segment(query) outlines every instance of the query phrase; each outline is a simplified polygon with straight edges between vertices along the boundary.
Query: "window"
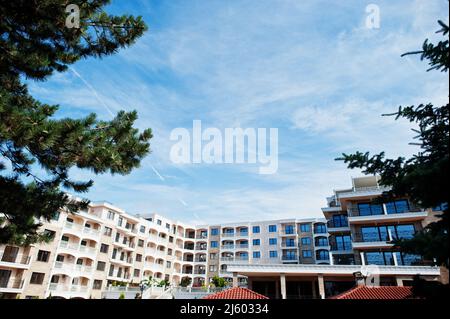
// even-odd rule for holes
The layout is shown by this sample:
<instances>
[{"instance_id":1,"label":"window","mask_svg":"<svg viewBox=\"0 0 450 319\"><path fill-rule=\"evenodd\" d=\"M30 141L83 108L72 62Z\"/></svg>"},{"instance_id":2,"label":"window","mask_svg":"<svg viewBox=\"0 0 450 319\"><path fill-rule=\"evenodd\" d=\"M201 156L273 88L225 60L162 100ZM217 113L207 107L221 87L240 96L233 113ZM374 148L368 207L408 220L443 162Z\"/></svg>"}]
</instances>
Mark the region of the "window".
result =
<instances>
[{"instance_id":1,"label":"window","mask_svg":"<svg viewBox=\"0 0 450 319\"><path fill-rule=\"evenodd\" d=\"M49 251L39 250L37 257L37 260L43 262L48 262L50 254L50 252Z\"/></svg>"},{"instance_id":2,"label":"window","mask_svg":"<svg viewBox=\"0 0 450 319\"><path fill-rule=\"evenodd\" d=\"M409 205L407 200L396 200L396 201L385 203L387 215L388 214L392 214L408 212L409 210Z\"/></svg>"},{"instance_id":3,"label":"window","mask_svg":"<svg viewBox=\"0 0 450 319\"><path fill-rule=\"evenodd\" d=\"M119 216L118 221L117 223L119 227L122 226L123 222L123 217Z\"/></svg>"},{"instance_id":4,"label":"window","mask_svg":"<svg viewBox=\"0 0 450 319\"><path fill-rule=\"evenodd\" d=\"M171 268L171 262L170 261L166 261L166 268Z\"/></svg>"},{"instance_id":5,"label":"window","mask_svg":"<svg viewBox=\"0 0 450 319\"><path fill-rule=\"evenodd\" d=\"M136 254L136 262L142 262L142 255L140 254Z\"/></svg>"},{"instance_id":6,"label":"window","mask_svg":"<svg viewBox=\"0 0 450 319\"><path fill-rule=\"evenodd\" d=\"M96 290L100 290L102 286L102 280L94 280L93 285L93 289Z\"/></svg>"},{"instance_id":7,"label":"window","mask_svg":"<svg viewBox=\"0 0 450 319\"><path fill-rule=\"evenodd\" d=\"M44 235L48 237L50 239L54 239L56 232L48 229L45 229L43 233L44 233Z\"/></svg>"},{"instance_id":8,"label":"window","mask_svg":"<svg viewBox=\"0 0 450 319\"><path fill-rule=\"evenodd\" d=\"M294 234L295 230L294 225L286 225L285 228L285 234Z\"/></svg>"},{"instance_id":9,"label":"window","mask_svg":"<svg viewBox=\"0 0 450 319\"><path fill-rule=\"evenodd\" d=\"M44 273L33 272L30 280L30 284L36 284L41 285L43 282L45 275Z\"/></svg>"},{"instance_id":10,"label":"window","mask_svg":"<svg viewBox=\"0 0 450 319\"><path fill-rule=\"evenodd\" d=\"M161 220L157 220L157 223L158 225L162 225L162 221Z\"/></svg>"},{"instance_id":11,"label":"window","mask_svg":"<svg viewBox=\"0 0 450 319\"><path fill-rule=\"evenodd\" d=\"M210 255L210 259L213 260L217 259L217 253L211 253Z\"/></svg>"},{"instance_id":12,"label":"window","mask_svg":"<svg viewBox=\"0 0 450 319\"><path fill-rule=\"evenodd\" d=\"M383 213L383 209L381 204L360 203L359 203L358 204L358 211L360 216L378 215L382 215Z\"/></svg>"},{"instance_id":13,"label":"window","mask_svg":"<svg viewBox=\"0 0 450 319\"><path fill-rule=\"evenodd\" d=\"M331 222L331 226L329 227L346 227L348 226L348 222L347 217L346 215L333 215L332 218Z\"/></svg>"},{"instance_id":14,"label":"window","mask_svg":"<svg viewBox=\"0 0 450 319\"><path fill-rule=\"evenodd\" d=\"M371 265L369 264L380 265L394 265L394 262L392 252L366 252L364 256L366 260L366 264Z\"/></svg>"},{"instance_id":15,"label":"window","mask_svg":"<svg viewBox=\"0 0 450 319\"><path fill-rule=\"evenodd\" d=\"M352 249L351 240L351 236L347 235L337 235L334 237L334 241L331 246L332 246L333 249L339 251L350 250Z\"/></svg>"},{"instance_id":16,"label":"window","mask_svg":"<svg viewBox=\"0 0 450 319\"><path fill-rule=\"evenodd\" d=\"M277 258L278 256L277 251L269 251L269 257L272 258Z\"/></svg>"},{"instance_id":17,"label":"window","mask_svg":"<svg viewBox=\"0 0 450 319\"><path fill-rule=\"evenodd\" d=\"M138 239L138 245L139 247L143 247L144 245L144 240L140 239Z\"/></svg>"},{"instance_id":18,"label":"window","mask_svg":"<svg viewBox=\"0 0 450 319\"><path fill-rule=\"evenodd\" d=\"M170 229L170 224L168 223L166 223L166 229Z\"/></svg>"},{"instance_id":19,"label":"window","mask_svg":"<svg viewBox=\"0 0 450 319\"><path fill-rule=\"evenodd\" d=\"M293 238L287 238L284 242L284 246L289 247L295 247L296 245L295 239Z\"/></svg>"},{"instance_id":20,"label":"window","mask_svg":"<svg viewBox=\"0 0 450 319\"><path fill-rule=\"evenodd\" d=\"M260 233L260 226L253 226L252 231L254 233Z\"/></svg>"},{"instance_id":21,"label":"window","mask_svg":"<svg viewBox=\"0 0 450 319\"><path fill-rule=\"evenodd\" d=\"M316 246L322 247L327 246L328 246L328 239L325 237L320 237L316 238L316 244L315 242Z\"/></svg>"},{"instance_id":22,"label":"window","mask_svg":"<svg viewBox=\"0 0 450 319\"><path fill-rule=\"evenodd\" d=\"M260 239L253 239L253 246L259 246L260 244Z\"/></svg>"},{"instance_id":23,"label":"window","mask_svg":"<svg viewBox=\"0 0 450 319\"><path fill-rule=\"evenodd\" d=\"M173 236L169 236L169 243L173 243L174 239L174 237Z\"/></svg>"},{"instance_id":24,"label":"window","mask_svg":"<svg viewBox=\"0 0 450 319\"><path fill-rule=\"evenodd\" d=\"M112 236L112 228L108 227L105 227L104 230L104 235L110 237Z\"/></svg>"},{"instance_id":25,"label":"window","mask_svg":"<svg viewBox=\"0 0 450 319\"><path fill-rule=\"evenodd\" d=\"M209 267L209 271L212 272L216 272L217 270L217 266L215 265L210 265Z\"/></svg>"},{"instance_id":26,"label":"window","mask_svg":"<svg viewBox=\"0 0 450 319\"><path fill-rule=\"evenodd\" d=\"M257 259L261 257L261 255L260 251L254 251L253 254L253 258L256 258Z\"/></svg>"},{"instance_id":27,"label":"window","mask_svg":"<svg viewBox=\"0 0 450 319\"><path fill-rule=\"evenodd\" d=\"M60 212L58 211L54 213L51 219L57 221L58 221L60 216Z\"/></svg>"},{"instance_id":28,"label":"window","mask_svg":"<svg viewBox=\"0 0 450 319\"><path fill-rule=\"evenodd\" d=\"M213 248L217 248L218 246L218 242L216 241L211 241L210 243L210 247Z\"/></svg>"},{"instance_id":29,"label":"window","mask_svg":"<svg viewBox=\"0 0 450 319\"><path fill-rule=\"evenodd\" d=\"M326 225L322 223L319 223L314 225L314 233L315 233L318 234L316 233L322 234L320 233L325 233L327 232L326 227Z\"/></svg>"},{"instance_id":30,"label":"window","mask_svg":"<svg viewBox=\"0 0 450 319\"><path fill-rule=\"evenodd\" d=\"M329 252L326 250L320 250L316 251L316 259L320 261L325 261L329 260Z\"/></svg>"},{"instance_id":31,"label":"window","mask_svg":"<svg viewBox=\"0 0 450 319\"><path fill-rule=\"evenodd\" d=\"M146 228L144 227L146 226L141 225L140 227L140 231L141 233L145 233Z\"/></svg>"},{"instance_id":32,"label":"window","mask_svg":"<svg viewBox=\"0 0 450 319\"><path fill-rule=\"evenodd\" d=\"M211 230L211 234L212 236L216 236L219 235L219 229L217 228L212 228Z\"/></svg>"},{"instance_id":33,"label":"window","mask_svg":"<svg viewBox=\"0 0 450 319\"><path fill-rule=\"evenodd\" d=\"M305 237L301 238L301 244L304 245L311 245L312 240L311 239L310 237Z\"/></svg>"},{"instance_id":34,"label":"window","mask_svg":"<svg viewBox=\"0 0 450 319\"><path fill-rule=\"evenodd\" d=\"M277 230L277 229L276 225L269 225L268 229L270 233L271 232L276 232Z\"/></svg>"},{"instance_id":35,"label":"window","mask_svg":"<svg viewBox=\"0 0 450 319\"><path fill-rule=\"evenodd\" d=\"M172 250L171 248L168 248L167 253L167 255L171 256L173 251Z\"/></svg>"},{"instance_id":36,"label":"window","mask_svg":"<svg viewBox=\"0 0 450 319\"><path fill-rule=\"evenodd\" d=\"M107 216L108 219L113 220L114 220L115 216L115 213L111 211L108 211Z\"/></svg>"},{"instance_id":37,"label":"window","mask_svg":"<svg viewBox=\"0 0 450 319\"><path fill-rule=\"evenodd\" d=\"M139 277L140 275L140 270L138 269L134 269L134 277Z\"/></svg>"},{"instance_id":38,"label":"window","mask_svg":"<svg viewBox=\"0 0 450 319\"><path fill-rule=\"evenodd\" d=\"M97 264L97 270L100 271L104 271L106 266L106 263L101 261L98 261Z\"/></svg>"},{"instance_id":39,"label":"window","mask_svg":"<svg viewBox=\"0 0 450 319\"><path fill-rule=\"evenodd\" d=\"M276 245L277 243L277 238L269 238L269 245Z\"/></svg>"},{"instance_id":40,"label":"window","mask_svg":"<svg viewBox=\"0 0 450 319\"><path fill-rule=\"evenodd\" d=\"M312 251L310 250L302 250L302 257L305 258L312 258Z\"/></svg>"},{"instance_id":41,"label":"window","mask_svg":"<svg viewBox=\"0 0 450 319\"><path fill-rule=\"evenodd\" d=\"M310 224L300 224L300 231L303 232L309 232L311 231L311 227Z\"/></svg>"},{"instance_id":42,"label":"window","mask_svg":"<svg viewBox=\"0 0 450 319\"><path fill-rule=\"evenodd\" d=\"M109 245L102 243L100 247L100 252L103 253L108 253L109 247Z\"/></svg>"}]
</instances>

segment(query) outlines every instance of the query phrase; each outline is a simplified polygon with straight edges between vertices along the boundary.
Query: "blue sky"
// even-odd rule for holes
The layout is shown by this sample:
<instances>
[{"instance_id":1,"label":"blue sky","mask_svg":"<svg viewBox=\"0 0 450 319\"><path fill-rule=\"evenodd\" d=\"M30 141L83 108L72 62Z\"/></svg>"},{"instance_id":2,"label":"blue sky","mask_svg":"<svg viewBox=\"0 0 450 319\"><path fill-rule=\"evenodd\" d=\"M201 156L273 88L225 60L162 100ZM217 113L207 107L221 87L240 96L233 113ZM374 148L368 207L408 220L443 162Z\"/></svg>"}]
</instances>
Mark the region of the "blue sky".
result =
<instances>
[{"instance_id":1,"label":"blue sky","mask_svg":"<svg viewBox=\"0 0 450 319\"><path fill-rule=\"evenodd\" d=\"M116 1L107 8L109 12L142 15L150 30L133 46L103 60L91 59L80 61L69 72L54 75L46 82L30 83L30 92L42 101L61 105L58 117L79 117L95 111L101 119L110 119L112 111L137 109L139 114L138 128L153 128L152 152L132 174L126 176L94 175L89 172L73 170L73 176L82 179L94 178L95 184L87 195L92 201L107 200L131 213L147 214L157 212L171 218L192 223L205 223L298 217L319 217L326 198L335 189L349 187L351 176L358 176L360 172L347 170L343 163L334 161L342 152L366 151L377 152L385 150L389 156L410 155L417 149L409 144L414 133L410 131L411 124L379 116L383 113L395 111L398 106L427 102L442 103L448 100L448 80L444 74L425 72L428 66L417 57L399 57L402 53L420 48L424 38L436 39L437 19L448 21L448 2L443 0L399 1L213 1ZM169 140L170 131L177 127L191 128L194 119L200 119L204 127L276 127L279 132L279 171L272 175L259 175L257 165L241 165L173 164L168 156L173 142ZM371 3L379 5L381 22L379 30L365 28L366 6Z\"/></svg>"}]
</instances>

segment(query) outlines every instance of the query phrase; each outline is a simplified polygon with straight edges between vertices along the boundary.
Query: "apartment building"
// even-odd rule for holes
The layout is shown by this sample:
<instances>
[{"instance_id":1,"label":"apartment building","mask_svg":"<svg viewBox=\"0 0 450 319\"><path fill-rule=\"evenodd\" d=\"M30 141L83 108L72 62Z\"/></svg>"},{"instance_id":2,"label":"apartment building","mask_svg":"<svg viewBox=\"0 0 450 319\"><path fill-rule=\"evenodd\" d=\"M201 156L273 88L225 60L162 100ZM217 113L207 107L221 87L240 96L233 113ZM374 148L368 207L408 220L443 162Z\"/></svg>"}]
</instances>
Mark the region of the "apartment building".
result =
<instances>
[{"instance_id":1,"label":"apartment building","mask_svg":"<svg viewBox=\"0 0 450 319\"><path fill-rule=\"evenodd\" d=\"M166 280L173 285L179 285L182 279L188 277L192 286L202 286L217 275L232 281L232 274L226 270L228 263L268 264L314 264L329 263L329 249L325 219L281 220L258 222L195 226L172 221L156 213L146 217L133 216L107 202L91 203L88 210L72 214L62 211L57 213L52 220L43 222L43 230L50 233L53 239L51 242L24 247L9 245L0 245L0 295L4 298L45 298L50 296L56 298L101 298L103 292L113 285L122 284L136 288L142 280L150 276L157 280ZM246 283L246 276L240 276L241 285Z\"/></svg>"},{"instance_id":2,"label":"apartment building","mask_svg":"<svg viewBox=\"0 0 450 319\"><path fill-rule=\"evenodd\" d=\"M332 264L346 264L369 265L367 264L401 266L422 265L428 261L422 261L419 256L409 255L395 251L391 240L403 238L411 238L415 232L419 231L435 218L435 215L441 211L444 207L439 207L424 210L417 207L407 198L397 198L386 203L377 203L376 199L380 197L383 192L389 189L379 186L379 177L374 176L353 178L351 188L334 191L334 195L327 198L328 206L322 209L323 213L327 220L328 231L330 235L330 252Z\"/></svg>"},{"instance_id":3,"label":"apartment building","mask_svg":"<svg viewBox=\"0 0 450 319\"><path fill-rule=\"evenodd\" d=\"M448 272L433 265L433 261L422 260L419 256L404 254L395 249L392 240L399 238L410 238L437 217L448 204L430 209L419 209L407 198L397 198L384 204L376 201L387 189L379 186L379 176L352 178L352 187L334 191L333 195L327 198L327 207L322 208L327 224L329 251L329 265L299 263L295 265L277 264L239 264L235 263L228 265L228 271L233 274L233 285L237 287L239 276L246 276L249 289L273 298L326 298L348 290L364 277L362 272L371 269L372 273L366 273L370 278L378 280L377 284L384 286L402 286L410 284L416 274L428 280L448 282Z\"/></svg>"}]
</instances>

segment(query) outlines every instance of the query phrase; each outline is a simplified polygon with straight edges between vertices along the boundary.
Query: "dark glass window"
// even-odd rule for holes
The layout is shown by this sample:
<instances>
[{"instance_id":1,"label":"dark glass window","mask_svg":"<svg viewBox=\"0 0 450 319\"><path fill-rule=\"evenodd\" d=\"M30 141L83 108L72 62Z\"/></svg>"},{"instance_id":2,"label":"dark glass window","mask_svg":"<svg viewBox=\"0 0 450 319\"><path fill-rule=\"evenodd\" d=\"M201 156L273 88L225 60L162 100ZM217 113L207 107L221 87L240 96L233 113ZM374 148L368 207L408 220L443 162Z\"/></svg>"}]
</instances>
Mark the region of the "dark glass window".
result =
<instances>
[{"instance_id":1,"label":"dark glass window","mask_svg":"<svg viewBox=\"0 0 450 319\"><path fill-rule=\"evenodd\" d=\"M49 251L39 250L37 257L37 260L43 262L48 262L50 254L50 252Z\"/></svg>"},{"instance_id":2,"label":"dark glass window","mask_svg":"<svg viewBox=\"0 0 450 319\"><path fill-rule=\"evenodd\" d=\"M260 226L253 226L253 230L252 228L253 233L260 233Z\"/></svg>"}]
</instances>

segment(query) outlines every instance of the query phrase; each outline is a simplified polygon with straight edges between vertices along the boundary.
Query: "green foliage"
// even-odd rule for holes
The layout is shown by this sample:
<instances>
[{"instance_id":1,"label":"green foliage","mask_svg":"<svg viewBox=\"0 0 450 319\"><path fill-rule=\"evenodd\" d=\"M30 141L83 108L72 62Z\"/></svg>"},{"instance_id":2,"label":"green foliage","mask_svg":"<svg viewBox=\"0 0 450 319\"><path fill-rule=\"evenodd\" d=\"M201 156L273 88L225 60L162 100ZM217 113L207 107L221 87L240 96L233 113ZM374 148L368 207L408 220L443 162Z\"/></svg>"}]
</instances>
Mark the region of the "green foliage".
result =
<instances>
[{"instance_id":1,"label":"green foliage","mask_svg":"<svg viewBox=\"0 0 450 319\"><path fill-rule=\"evenodd\" d=\"M170 285L169 281L165 280L161 280L157 285L159 287L168 287Z\"/></svg>"},{"instance_id":2,"label":"green foliage","mask_svg":"<svg viewBox=\"0 0 450 319\"><path fill-rule=\"evenodd\" d=\"M220 288L228 286L227 285L227 281L223 278L218 276L214 276L212 279L212 284L216 287L220 287Z\"/></svg>"},{"instance_id":3,"label":"green foliage","mask_svg":"<svg viewBox=\"0 0 450 319\"><path fill-rule=\"evenodd\" d=\"M122 294L121 292L118 299L125 299L125 295L122 291Z\"/></svg>"},{"instance_id":4,"label":"green foliage","mask_svg":"<svg viewBox=\"0 0 450 319\"><path fill-rule=\"evenodd\" d=\"M336 160L341 160L348 164L349 169L357 168L362 169L364 174L376 174L381 176L381 185L390 186L391 190L383 194L382 201L388 200L394 197L407 196L417 205L423 208L432 208L448 202L448 182L447 177L449 173L449 104L437 106L428 103L415 106L399 107L398 111L386 116L395 116L395 119L403 118L418 125L415 145L420 146L420 151L410 158L399 157L395 159L386 159L384 152L372 156L368 153L357 152L353 154L345 154ZM409 240L403 239L395 242L399 249L407 253L418 254L429 260L436 259L438 263L448 265L449 258L448 234L449 230L448 207L440 217L439 221L431 223L422 231ZM449 42L448 37L449 27L439 20L441 28L438 32L446 38L435 45L425 40L421 51L410 52L406 54L421 54L421 59L429 60L430 70L448 71L449 63Z\"/></svg>"},{"instance_id":5,"label":"green foliage","mask_svg":"<svg viewBox=\"0 0 450 319\"><path fill-rule=\"evenodd\" d=\"M149 140L153 137L150 129L139 132L134 126L138 113L121 111L110 121L99 120L94 113L79 119L66 118L60 119L54 118L59 106L40 103L29 95L26 84L21 83L21 79L45 80L55 72L65 71L70 64L87 57L101 57L115 53L119 49L131 45L147 28L141 17L108 15L102 9L109 1L104 0L82 1L69 1L80 6L81 21L79 29L65 27L67 1L59 0L35 1L19 0L0 2L0 94L0 214L0 243L11 243L23 245L50 240L46 234L39 232L40 220L49 220L55 212L64 208L69 212L74 213L87 207L88 200L75 201L66 195L64 191L87 192L94 181L75 181L68 176L71 168L85 169L98 174L127 174L139 166L140 162L150 151Z\"/></svg>"},{"instance_id":6,"label":"green foliage","mask_svg":"<svg viewBox=\"0 0 450 319\"><path fill-rule=\"evenodd\" d=\"M191 283L191 278L187 277L183 277L180 282L180 286L182 287L186 287L190 285Z\"/></svg>"}]
</instances>

